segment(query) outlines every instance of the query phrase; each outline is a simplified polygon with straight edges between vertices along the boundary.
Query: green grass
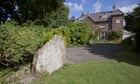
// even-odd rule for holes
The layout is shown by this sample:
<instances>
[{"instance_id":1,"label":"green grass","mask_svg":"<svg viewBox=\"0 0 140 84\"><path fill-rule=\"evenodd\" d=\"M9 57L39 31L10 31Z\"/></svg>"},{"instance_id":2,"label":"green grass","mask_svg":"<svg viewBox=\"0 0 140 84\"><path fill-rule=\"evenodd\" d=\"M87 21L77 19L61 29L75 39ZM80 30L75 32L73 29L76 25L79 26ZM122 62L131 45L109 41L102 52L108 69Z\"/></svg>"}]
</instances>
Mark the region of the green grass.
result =
<instances>
[{"instance_id":1,"label":"green grass","mask_svg":"<svg viewBox=\"0 0 140 84\"><path fill-rule=\"evenodd\" d=\"M76 64L67 65L65 66L61 69L55 72L51 75L41 74L34 80L33 80L32 84L140 84L140 53L134 52L132 47L128 46L122 46L122 51L118 53L114 54L114 58L112 60L104 61L98 61L88 62Z\"/></svg>"},{"instance_id":2,"label":"green grass","mask_svg":"<svg viewBox=\"0 0 140 84\"><path fill-rule=\"evenodd\" d=\"M45 74L40 74L33 80L31 84L140 84L140 53L134 52L130 46L122 46L122 51L116 54L114 54L114 58L112 60L104 61L95 61L82 63L65 65L64 67L50 75ZM4 69L0 68L0 84L10 84L12 80L13 81L15 82L15 80L16 80L18 83L19 79L15 79L9 80L7 83L5 78L10 77L10 74L20 74L14 78L20 78L26 74L26 71L22 70L23 71L12 71L12 69ZM28 68L29 70L29 66L28 64ZM26 66L27 68L27 65Z\"/></svg>"},{"instance_id":3,"label":"green grass","mask_svg":"<svg viewBox=\"0 0 140 84\"><path fill-rule=\"evenodd\" d=\"M103 44L101 43L106 43L117 44L121 42L119 41L114 41L102 40L96 40L92 39L89 41L92 45L92 43L96 43L101 44L99 43Z\"/></svg>"},{"instance_id":4,"label":"green grass","mask_svg":"<svg viewBox=\"0 0 140 84\"><path fill-rule=\"evenodd\" d=\"M77 64L67 65L63 68L58 71L54 72L52 75L48 75L44 74L38 76L37 79L34 80L32 84L140 84L140 67L138 66L131 65L123 62L120 62L113 60L109 61L99 61L91 62L81 63Z\"/></svg>"},{"instance_id":5,"label":"green grass","mask_svg":"<svg viewBox=\"0 0 140 84\"><path fill-rule=\"evenodd\" d=\"M140 66L140 52L137 52L134 47L126 45L122 45L122 51L118 53L114 54L114 59L120 62L125 62L132 65Z\"/></svg>"}]
</instances>

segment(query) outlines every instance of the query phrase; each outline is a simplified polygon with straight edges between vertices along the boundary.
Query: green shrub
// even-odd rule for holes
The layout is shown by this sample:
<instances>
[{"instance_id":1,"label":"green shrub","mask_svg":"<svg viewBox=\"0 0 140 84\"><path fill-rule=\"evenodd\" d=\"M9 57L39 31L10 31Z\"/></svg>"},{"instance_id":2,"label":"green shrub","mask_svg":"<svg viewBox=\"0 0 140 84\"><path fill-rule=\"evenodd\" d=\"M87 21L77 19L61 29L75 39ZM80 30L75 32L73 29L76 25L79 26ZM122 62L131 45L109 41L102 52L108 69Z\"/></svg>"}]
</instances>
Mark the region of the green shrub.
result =
<instances>
[{"instance_id":1,"label":"green shrub","mask_svg":"<svg viewBox=\"0 0 140 84\"><path fill-rule=\"evenodd\" d=\"M67 27L61 26L59 28L53 29L50 30L45 33L44 34L44 38L45 42L50 40L53 36L53 35L57 34L55 35L59 35L63 37L64 41L66 46L81 45L87 44L89 41L91 34L90 26L88 24L84 23L80 24L73 23Z\"/></svg>"},{"instance_id":2,"label":"green shrub","mask_svg":"<svg viewBox=\"0 0 140 84\"><path fill-rule=\"evenodd\" d=\"M85 23L81 23L79 24L73 23L73 24L69 26L69 37L68 35L69 41L67 42L71 45L83 45L88 43L91 36L91 28L90 30L91 26L89 24Z\"/></svg>"},{"instance_id":3,"label":"green shrub","mask_svg":"<svg viewBox=\"0 0 140 84\"><path fill-rule=\"evenodd\" d=\"M83 45L88 43L90 38L91 34L90 26L88 24L82 23L84 24L78 24L74 23L70 24L68 27L62 26L58 27L60 28L50 28L46 29L40 26L33 25L33 24L29 26L28 24L26 25L19 26L14 23L7 23L4 25L0 26L0 60L0 64L2 64L6 66L13 65L18 65L26 63L31 61L36 50L38 48L51 39L55 34L58 35L62 36L64 40L64 42L66 46L75 45Z\"/></svg>"},{"instance_id":4,"label":"green shrub","mask_svg":"<svg viewBox=\"0 0 140 84\"><path fill-rule=\"evenodd\" d=\"M123 40L121 43L127 45L134 45L134 36L130 36L132 37L129 37Z\"/></svg>"},{"instance_id":5,"label":"green shrub","mask_svg":"<svg viewBox=\"0 0 140 84\"><path fill-rule=\"evenodd\" d=\"M107 33L107 38L109 41L116 40L120 40L122 36L122 31L120 30L112 30Z\"/></svg>"},{"instance_id":6,"label":"green shrub","mask_svg":"<svg viewBox=\"0 0 140 84\"><path fill-rule=\"evenodd\" d=\"M22 27L9 24L6 24L0 27L0 33L1 31L0 36L0 63L7 66L11 65L15 65L22 64L26 62L31 61L33 55L36 49L43 44L43 42L40 31L38 31L35 29L26 27Z\"/></svg>"},{"instance_id":7,"label":"green shrub","mask_svg":"<svg viewBox=\"0 0 140 84\"><path fill-rule=\"evenodd\" d=\"M93 31L92 38L92 39L97 40L99 40L99 35L101 31L99 30L101 29L96 29L94 33Z\"/></svg>"}]
</instances>

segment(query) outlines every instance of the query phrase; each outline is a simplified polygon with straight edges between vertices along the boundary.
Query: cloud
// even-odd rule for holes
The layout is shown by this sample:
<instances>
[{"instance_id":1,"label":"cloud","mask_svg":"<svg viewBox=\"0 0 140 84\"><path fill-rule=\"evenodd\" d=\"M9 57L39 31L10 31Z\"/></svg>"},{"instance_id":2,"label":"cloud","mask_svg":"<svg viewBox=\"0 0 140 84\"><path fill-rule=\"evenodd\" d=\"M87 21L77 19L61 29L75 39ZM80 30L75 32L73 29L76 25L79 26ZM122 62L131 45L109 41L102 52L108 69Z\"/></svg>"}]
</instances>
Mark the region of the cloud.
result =
<instances>
[{"instance_id":1,"label":"cloud","mask_svg":"<svg viewBox=\"0 0 140 84\"><path fill-rule=\"evenodd\" d=\"M95 10L95 12L100 12L101 6L102 8L102 3L99 1L95 1L97 2L93 4L93 6Z\"/></svg>"},{"instance_id":2,"label":"cloud","mask_svg":"<svg viewBox=\"0 0 140 84\"><path fill-rule=\"evenodd\" d=\"M132 5L120 7L119 9L123 12L125 13L132 12L133 12L134 8L135 8L139 5L136 4L132 4Z\"/></svg>"},{"instance_id":3,"label":"cloud","mask_svg":"<svg viewBox=\"0 0 140 84\"><path fill-rule=\"evenodd\" d=\"M86 0L81 0L81 4L85 4L86 2Z\"/></svg>"},{"instance_id":4,"label":"cloud","mask_svg":"<svg viewBox=\"0 0 140 84\"><path fill-rule=\"evenodd\" d=\"M77 3L67 2L63 3L71 9L69 10L76 11L83 11L84 9L82 4L78 5Z\"/></svg>"}]
</instances>

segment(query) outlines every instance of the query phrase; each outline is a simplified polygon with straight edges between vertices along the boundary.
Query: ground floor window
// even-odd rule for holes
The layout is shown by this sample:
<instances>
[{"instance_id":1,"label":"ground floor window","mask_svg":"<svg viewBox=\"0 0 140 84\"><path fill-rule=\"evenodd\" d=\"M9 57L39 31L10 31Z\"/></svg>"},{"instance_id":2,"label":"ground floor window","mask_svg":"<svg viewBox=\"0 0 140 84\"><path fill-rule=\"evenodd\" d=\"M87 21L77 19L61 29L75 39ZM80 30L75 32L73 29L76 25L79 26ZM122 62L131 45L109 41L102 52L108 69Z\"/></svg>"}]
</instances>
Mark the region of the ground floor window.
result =
<instances>
[{"instance_id":1,"label":"ground floor window","mask_svg":"<svg viewBox=\"0 0 140 84\"><path fill-rule=\"evenodd\" d=\"M99 40L107 40L107 33L105 32L100 32L99 35Z\"/></svg>"}]
</instances>

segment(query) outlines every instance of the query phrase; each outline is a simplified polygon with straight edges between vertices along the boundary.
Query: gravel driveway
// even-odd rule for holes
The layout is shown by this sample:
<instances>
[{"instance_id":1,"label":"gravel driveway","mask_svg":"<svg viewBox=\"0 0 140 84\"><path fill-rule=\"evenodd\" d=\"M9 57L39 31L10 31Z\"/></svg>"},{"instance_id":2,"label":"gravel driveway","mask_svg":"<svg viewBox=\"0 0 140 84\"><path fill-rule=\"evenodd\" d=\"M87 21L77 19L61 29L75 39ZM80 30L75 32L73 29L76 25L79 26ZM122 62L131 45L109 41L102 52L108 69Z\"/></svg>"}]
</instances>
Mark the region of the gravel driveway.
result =
<instances>
[{"instance_id":1,"label":"gravel driveway","mask_svg":"<svg viewBox=\"0 0 140 84\"><path fill-rule=\"evenodd\" d=\"M111 55L120 51L120 46L117 44L93 44L88 46L82 47L77 47L67 48L66 51L67 52L66 57L66 63L78 63L87 61L100 60L108 60L112 58L113 56Z\"/></svg>"}]
</instances>

